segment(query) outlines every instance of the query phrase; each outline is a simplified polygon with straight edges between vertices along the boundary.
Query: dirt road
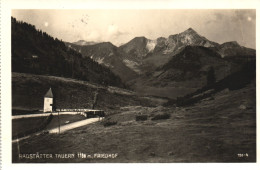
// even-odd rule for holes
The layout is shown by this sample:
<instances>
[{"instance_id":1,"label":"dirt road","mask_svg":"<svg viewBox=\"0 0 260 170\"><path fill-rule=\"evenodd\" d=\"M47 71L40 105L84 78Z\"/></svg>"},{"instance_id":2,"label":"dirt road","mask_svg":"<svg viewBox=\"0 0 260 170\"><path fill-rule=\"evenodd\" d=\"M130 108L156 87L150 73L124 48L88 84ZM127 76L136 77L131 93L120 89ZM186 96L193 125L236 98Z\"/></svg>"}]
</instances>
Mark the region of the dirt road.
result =
<instances>
[{"instance_id":1,"label":"dirt road","mask_svg":"<svg viewBox=\"0 0 260 170\"><path fill-rule=\"evenodd\" d=\"M79 127L84 126L88 124L89 124L99 121L99 118L90 118L92 119L88 119L80 121L79 121L65 125L64 125L59 128L59 127L49 130L49 133L59 133L59 132L61 133L66 131L69 130Z\"/></svg>"}]
</instances>

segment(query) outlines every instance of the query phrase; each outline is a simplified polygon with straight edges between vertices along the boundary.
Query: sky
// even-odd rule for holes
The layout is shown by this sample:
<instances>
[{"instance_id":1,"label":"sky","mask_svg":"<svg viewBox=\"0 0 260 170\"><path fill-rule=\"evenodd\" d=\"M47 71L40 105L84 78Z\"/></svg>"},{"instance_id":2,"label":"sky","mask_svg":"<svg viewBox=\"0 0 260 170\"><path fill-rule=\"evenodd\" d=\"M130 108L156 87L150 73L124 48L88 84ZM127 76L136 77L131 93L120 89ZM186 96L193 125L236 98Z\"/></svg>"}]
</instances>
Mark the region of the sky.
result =
<instances>
[{"instance_id":1,"label":"sky","mask_svg":"<svg viewBox=\"0 0 260 170\"><path fill-rule=\"evenodd\" d=\"M12 10L12 16L18 19L36 26L36 28L48 33L55 38L61 39L67 42L75 42L79 40L102 42L111 42L117 46L126 43L135 37L144 36L149 39L155 39L159 37L167 37L170 35L181 33L191 27L199 34L210 40L221 44L222 43L230 41L237 41L240 45L251 48L256 48L256 11L243 9L238 10L232 9L220 9L216 10L200 9L189 9L185 10L179 9L171 9L154 10L142 9L122 10L118 9L114 10L109 9L105 10L94 10L90 9L84 10L60 10L48 10L38 9L32 10L24 9Z\"/></svg>"}]
</instances>

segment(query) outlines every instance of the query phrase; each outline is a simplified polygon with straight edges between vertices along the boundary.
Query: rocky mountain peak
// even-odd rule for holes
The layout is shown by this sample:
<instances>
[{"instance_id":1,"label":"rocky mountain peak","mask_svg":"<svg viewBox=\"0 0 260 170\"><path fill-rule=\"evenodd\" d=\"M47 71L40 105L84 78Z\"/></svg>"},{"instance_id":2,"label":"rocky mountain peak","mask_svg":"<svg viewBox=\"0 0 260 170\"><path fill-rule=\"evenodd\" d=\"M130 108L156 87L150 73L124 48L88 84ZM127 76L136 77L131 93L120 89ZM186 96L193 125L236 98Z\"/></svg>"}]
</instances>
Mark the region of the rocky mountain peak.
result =
<instances>
[{"instance_id":1,"label":"rocky mountain peak","mask_svg":"<svg viewBox=\"0 0 260 170\"><path fill-rule=\"evenodd\" d=\"M187 30L182 33L196 33L197 35L197 32L193 29L192 28L188 28Z\"/></svg>"},{"instance_id":2,"label":"rocky mountain peak","mask_svg":"<svg viewBox=\"0 0 260 170\"><path fill-rule=\"evenodd\" d=\"M201 38L205 38L201 36L194 30L195 29L190 28L188 29L183 32L178 34L178 36L184 37L188 37Z\"/></svg>"}]
</instances>

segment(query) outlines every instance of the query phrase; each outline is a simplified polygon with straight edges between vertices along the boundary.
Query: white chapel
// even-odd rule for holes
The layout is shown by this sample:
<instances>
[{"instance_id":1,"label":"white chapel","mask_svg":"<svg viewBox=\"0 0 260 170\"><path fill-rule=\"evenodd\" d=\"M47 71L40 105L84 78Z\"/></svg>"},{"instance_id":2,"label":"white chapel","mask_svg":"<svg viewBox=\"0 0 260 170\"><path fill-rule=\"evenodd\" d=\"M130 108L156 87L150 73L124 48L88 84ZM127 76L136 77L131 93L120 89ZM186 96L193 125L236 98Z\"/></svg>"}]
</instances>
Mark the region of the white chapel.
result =
<instances>
[{"instance_id":1,"label":"white chapel","mask_svg":"<svg viewBox=\"0 0 260 170\"><path fill-rule=\"evenodd\" d=\"M44 107L43 111L46 112L52 112L53 106L53 95L51 87L45 95L44 98Z\"/></svg>"}]
</instances>

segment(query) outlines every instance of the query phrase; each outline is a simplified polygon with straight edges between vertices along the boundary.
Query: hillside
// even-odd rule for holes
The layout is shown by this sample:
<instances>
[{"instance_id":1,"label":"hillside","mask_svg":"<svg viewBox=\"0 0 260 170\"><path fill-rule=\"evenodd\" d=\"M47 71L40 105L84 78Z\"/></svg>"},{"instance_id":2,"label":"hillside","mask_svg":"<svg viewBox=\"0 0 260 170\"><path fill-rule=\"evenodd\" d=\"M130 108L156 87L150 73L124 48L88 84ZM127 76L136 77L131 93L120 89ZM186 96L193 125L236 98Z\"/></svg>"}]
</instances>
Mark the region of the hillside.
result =
<instances>
[{"instance_id":1,"label":"hillside","mask_svg":"<svg viewBox=\"0 0 260 170\"><path fill-rule=\"evenodd\" d=\"M166 79L166 81L172 80L177 81L182 81L196 79L198 78L203 80L206 84L206 78L209 68L213 67L215 71L216 79L217 80L223 79L226 76L239 69L239 65L227 61L221 58L219 54L214 51L202 46L186 46L180 53L176 55L166 64L161 67L158 71L162 73L156 77L162 81Z\"/></svg>"},{"instance_id":2,"label":"hillside","mask_svg":"<svg viewBox=\"0 0 260 170\"><path fill-rule=\"evenodd\" d=\"M231 41L233 42L227 42L213 48L212 49L216 51L220 54L222 58L228 58L232 57L234 61L237 58L235 57L247 56L254 57L256 55L256 51L253 49L247 48L239 45L236 41Z\"/></svg>"},{"instance_id":3,"label":"hillside","mask_svg":"<svg viewBox=\"0 0 260 170\"><path fill-rule=\"evenodd\" d=\"M212 96L217 93L224 90L228 91L237 90L241 89L245 87L249 84L256 86L255 82L256 74L256 62L254 61L250 61L243 65L241 69L232 73L220 80L217 80L215 83L207 84L201 88L197 90L182 97L177 97L177 101L176 99L169 100L169 102L165 104L166 106L170 105L181 106L189 106L194 104L203 100L213 100Z\"/></svg>"},{"instance_id":4,"label":"hillside","mask_svg":"<svg viewBox=\"0 0 260 170\"><path fill-rule=\"evenodd\" d=\"M120 87L124 87L124 85L119 77L112 73L109 69L98 64L98 63L87 57L83 58L81 54L70 48L66 47L64 43L56 38L55 39L46 33L36 29L33 25L24 22L18 21L14 18L12 18L12 37L12 72L29 73L43 75L49 75L56 76L65 77L88 81L97 83L105 85L111 85Z\"/></svg>"},{"instance_id":5,"label":"hillside","mask_svg":"<svg viewBox=\"0 0 260 170\"><path fill-rule=\"evenodd\" d=\"M17 110L24 110L28 113L33 110L43 110L43 97L51 86L55 98L56 108L91 108L92 106L95 93L98 93L97 105L96 108L99 109L104 109L107 113L111 110L115 110L120 106L143 105L150 105L157 104L147 98L146 99L137 97L135 93L124 89L108 86L102 86L98 84L90 83L86 81L81 81L73 79L51 76L38 75L22 73L18 73L12 72L12 109Z\"/></svg>"}]
</instances>

